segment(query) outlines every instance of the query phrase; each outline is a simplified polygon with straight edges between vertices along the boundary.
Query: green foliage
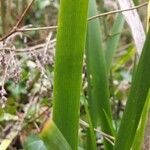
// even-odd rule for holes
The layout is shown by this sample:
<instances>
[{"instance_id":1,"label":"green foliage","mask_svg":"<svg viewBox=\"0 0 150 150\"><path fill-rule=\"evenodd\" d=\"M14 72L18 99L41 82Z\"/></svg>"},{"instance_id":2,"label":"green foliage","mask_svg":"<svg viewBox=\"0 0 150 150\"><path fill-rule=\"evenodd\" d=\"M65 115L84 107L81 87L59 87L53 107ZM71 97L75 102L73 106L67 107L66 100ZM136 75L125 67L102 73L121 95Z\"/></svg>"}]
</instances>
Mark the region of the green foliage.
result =
<instances>
[{"instance_id":1,"label":"green foliage","mask_svg":"<svg viewBox=\"0 0 150 150\"><path fill-rule=\"evenodd\" d=\"M55 150L71 150L71 148L69 144L68 144L66 140L57 127L52 120L49 120L45 125L40 135L42 140L43 140L48 150L52 149Z\"/></svg>"},{"instance_id":2,"label":"green foliage","mask_svg":"<svg viewBox=\"0 0 150 150\"><path fill-rule=\"evenodd\" d=\"M140 119L144 106L150 85L150 82L149 78L150 74L148 67L149 65L150 67L150 58L149 60L150 50L149 52L150 46L149 42L150 36L150 30L149 30L142 53L139 63L133 78L132 85L128 99L124 113L121 123L120 127L115 144L114 150L121 150L119 149L125 150L130 149L132 145Z\"/></svg>"},{"instance_id":3,"label":"green foliage","mask_svg":"<svg viewBox=\"0 0 150 150\"><path fill-rule=\"evenodd\" d=\"M84 46L85 42L86 30L87 19L88 1L86 0L78 0L74 1L70 0L62 0L60 4L60 14L58 22L58 28L56 48L56 56L54 75L54 100L53 115L53 119L58 128L66 139L73 149L77 149L78 137L78 132L79 110L79 105L81 85L82 66L83 62ZM64 120L65 117L65 122Z\"/></svg>"},{"instance_id":4,"label":"green foliage","mask_svg":"<svg viewBox=\"0 0 150 150\"><path fill-rule=\"evenodd\" d=\"M34 135L30 135L25 143L24 147L25 149L26 150L48 150L45 145L44 143L38 136Z\"/></svg>"},{"instance_id":5,"label":"green foliage","mask_svg":"<svg viewBox=\"0 0 150 150\"><path fill-rule=\"evenodd\" d=\"M144 139L144 134L146 129L146 125L148 120L149 113L150 103L150 91L149 91L144 107L141 117L136 133L134 141L132 147L133 150L141 150Z\"/></svg>"},{"instance_id":6,"label":"green foliage","mask_svg":"<svg viewBox=\"0 0 150 150\"><path fill-rule=\"evenodd\" d=\"M95 135L93 126L90 115L87 102L84 98L84 103L86 115L88 120L89 126L87 129L87 145L86 149L88 150L92 150L90 149L95 150L97 149L96 140L96 135Z\"/></svg>"},{"instance_id":7,"label":"green foliage","mask_svg":"<svg viewBox=\"0 0 150 150\"><path fill-rule=\"evenodd\" d=\"M113 25L112 30L107 40L105 52L106 62L107 70L109 73L110 69L112 63L112 60L119 43L121 33L123 29L124 23L125 22L124 18L122 14L119 14L115 20L114 24Z\"/></svg>"},{"instance_id":8,"label":"green foliage","mask_svg":"<svg viewBox=\"0 0 150 150\"><path fill-rule=\"evenodd\" d=\"M0 142L0 149L4 150L8 149L45 150L72 150L90 150L103 149L128 150L132 148L134 150L140 150L142 144L149 111L149 96L148 91L150 86L150 82L149 78L150 74L149 70L150 62L149 58L150 54L149 49L150 30L148 34L140 61L136 54L136 50L132 41L132 36L128 27L124 24L125 20L121 14L112 14L88 21L88 27L86 30L88 5L88 0L61 0L60 3L56 0L53 1L49 0L36 0L28 11L20 25L22 29L33 27L48 26L56 25L57 21L58 7L60 12L58 24L57 41L56 40L56 31L36 29L36 31L15 32L3 41L0 41ZM5 36L14 26L27 6L29 0L19 0L7 1L1 0L0 23L0 36ZM98 11L101 13L116 9L116 1L102 1L90 0L89 11L89 17L97 15ZM142 8L137 11L145 19ZM31 133L38 133L43 128L39 136L29 134ZM139 5L139 0L133 0L135 5ZM55 49L56 45L56 55L54 55ZM84 49L86 50L84 58Z\"/></svg>"},{"instance_id":9,"label":"green foliage","mask_svg":"<svg viewBox=\"0 0 150 150\"><path fill-rule=\"evenodd\" d=\"M87 38L86 45L87 68L88 82L88 92L89 110L91 115L91 119L94 127L97 127L99 120L103 132L105 132L108 134L113 135L112 119L110 106L109 103L109 93L107 75L105 62L104 53L102 46L101 35L100 25L98 19L97 19L90 21L88 24ZM90 2L89 9L89 17L96 15L96 4L95 0L91 0ZM108 149L113 148L111 144L105 141L106 147L104 147Z\"/></svg>"}]
</instances>

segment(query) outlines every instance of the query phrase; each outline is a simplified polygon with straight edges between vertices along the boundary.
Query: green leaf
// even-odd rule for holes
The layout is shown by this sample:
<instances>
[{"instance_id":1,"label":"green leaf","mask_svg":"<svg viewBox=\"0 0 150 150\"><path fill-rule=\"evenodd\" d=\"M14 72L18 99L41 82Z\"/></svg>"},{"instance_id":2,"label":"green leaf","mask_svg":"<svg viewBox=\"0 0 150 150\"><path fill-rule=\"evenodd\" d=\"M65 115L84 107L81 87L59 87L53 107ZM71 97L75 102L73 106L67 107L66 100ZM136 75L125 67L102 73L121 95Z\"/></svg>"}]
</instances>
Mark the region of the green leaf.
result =
<instances>
[{"instance_id":1,"label":"green leaf","mask_svg":"<svg viewBox=\"0 0 150 150\"><path fill-rule=\"evenodd\" d=\"M95 135L93 126L90 115L87 102L84 96L84 104L87 120L88 120L89 128L87 128L87 150L97 150L96 137L96 135Z\"/></svg>"},{"instance_id":2,"label":"green leaf","mask_svg":"<svg viewBox=\"0 0 150 150\"><path fill-rule=\"evenodd\" d=\"M87 38L86 45L86 62L87 66L88 86L88 97L89 109L93 126L96 127L100 124L102 131L110 135L114 134L112 130L113 127L112 122L112 117L111 110L109 102L109 97L108 78L106 68L104 52L102 46L101 33L99 19L95 19L88 22ZM89 11L89 17L93 16L97 14L96 7L96 1L94 0L90 0ZM108 149L112 149L112 145L106 141L105 142L105 148ZM108 119L106 117L106 113L110 121L108 123Z\"/></svg>"},{"instance_id":3,"label":"green leaf","mask_svg":"<svg viewBox=\"0 0 150 150\"><path fill-rule=\"evenodd\" d=\"M127 61L135 55L135 49L133 47L129 47L127 50L127 51L124 55L120 57L118 61L116 63L114 67L112 68L113 72L114 72L127 62Z\"/></svg>"},{"instance_id":4,"label":"green leaf","mask_svg":"<svg viewBox=\"0 0 150 150\"><path fill-rule=\"evenodd\" d=\"M106 44L105 54L106 62L107 70L109 73L111 65L114 54L117 49L117 47L119 43L119 41L121 34L124 24L125 21L123 16L124 15L120 14L116 17L114 24L112 28L111 35L109 35L108 40Z\"/></svg>"},{"instance_id":5,"label":"green leaf","mask_svg":"<svg viewBox=\"0 0 150 150\"><path fill-rule=\"evenodd\" d=\"M34 135L30 135L27 139L27 141L26 141L24 146L25 148L25 150L48 150L44 144L44 143L38 136Z\"/></svg>"},{"instance_id":6,"label":"green leaf","mask_svg":"<svg viewBox=\"0 0 150 150\"><path fill-rule=\"evenodd\" d=\"M146 103L146 99L150 86L150 69L149 71L150 61L149 57L150 55L150 30L149 30L144 46L141 57L140 58L139 63L135 72L134 75L130 92L126 106L123 116L118 134L116 140L114 150L129 150L131 147L133 143L136 133L137 128L139 124L139 123L145 103Z\"/></svg>"},{"instance_id":7,"label":"green leaf","mask_svg":"<svg viewBox=\"0 0 150 150\"><path fill-rule=\"evenodd\" d=\"M144 136L145 131L147 122L148 121L148 117L150 105L150 89L146 100L146 101L142 114L138 127L134 141L132 146L132 150L141 150L142 144L143 144Z\"/></svg>"},{"instance_id":8,"label":"green leaf","mask_svg":"<svg viewBox=\"0 0 150 150\"><path fill-rule=\"evenodd\" d=\"M88 0L61 0L60 5L60 10L58 22L58 29L56 47L56 51L54 73L54 100L53 115L53 119L55 123L67 141L71 145L72 149L77 149L78 141L78 134L79 112L79 108L81 83L82 69L83 61L83 57L85 46L86 28L87 22Z\"/></svg>"},{"instance_id":9,"label":"green leaf","mask_svg":"<svg viewBox=\"0 0 150 150\"><path fill-rule=\"evenodd\" d=\"M40 135L41 138L45 144L48 150L52 150L50 149L57 150L71 150L71 149L70 145L69 145L64 137L57 127L52 120L49 120L45 125Z\"/></svg>"}]
</instances>

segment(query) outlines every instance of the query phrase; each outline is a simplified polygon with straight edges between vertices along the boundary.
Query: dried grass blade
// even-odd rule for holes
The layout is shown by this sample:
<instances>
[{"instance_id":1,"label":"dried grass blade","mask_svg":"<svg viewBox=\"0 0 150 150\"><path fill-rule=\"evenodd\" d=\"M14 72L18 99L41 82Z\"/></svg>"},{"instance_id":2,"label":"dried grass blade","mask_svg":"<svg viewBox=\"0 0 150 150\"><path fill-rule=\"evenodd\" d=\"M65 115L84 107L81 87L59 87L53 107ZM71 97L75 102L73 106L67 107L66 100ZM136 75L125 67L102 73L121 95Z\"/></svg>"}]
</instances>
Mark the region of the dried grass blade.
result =
<instances>
[{"instance_id":1,"label":"dried grass blade","mask_svg":"<svg viewBox=\"0 0 150 150\"><path fill-rule=\"evenodd\" d=\"M133 38L134 39L137 51L137 52L139 55L140 57L140 53L141 54L145 39L145 33L143 28L142 23L139 16L137 12L137 10L133 10L129 11L122 12L123 16L124 14L125 19L131 30ZM118 0L118 2L120 6L121 9L127 9L133 7L134 5L132 0Z\"/></svg>"}]
</instances>

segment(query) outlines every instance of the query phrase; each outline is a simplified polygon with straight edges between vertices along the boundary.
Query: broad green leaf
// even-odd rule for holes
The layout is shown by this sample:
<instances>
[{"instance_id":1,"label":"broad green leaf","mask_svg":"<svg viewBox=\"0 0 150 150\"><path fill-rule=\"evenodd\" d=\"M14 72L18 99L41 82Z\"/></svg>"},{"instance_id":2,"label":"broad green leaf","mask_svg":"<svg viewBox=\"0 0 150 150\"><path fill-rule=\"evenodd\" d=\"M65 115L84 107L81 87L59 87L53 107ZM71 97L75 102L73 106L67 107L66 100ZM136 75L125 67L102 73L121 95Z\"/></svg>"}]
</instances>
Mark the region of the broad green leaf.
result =
<instances>
[{"instance_id":1,"label":"broad green leaf","mask_svg":"<svg viewBox=\"0 0 150 150\"><path fill-rule=\"evenodd\" d=\"M56 47L55 63L54 74L54 96L53 119L56 125L63 135L72 148L73 149L77 149L78 143L78 134L79 112L79 108L81 84L83 57L85 46L86 33L87 19L88 4L88 0L60 0L60 10L58 22L58 27Z\"/></svg>"},{"instance_id":2,"label":"broad green leaf","mask_svg":"<svg viewBox=\"0 0 150 150\"><path fill-rule=\"evenodd\" d=\"M26 141L24 146L25 148L25 150L50 150L48 149L47 149L44 143L38 136L34 135L30 135L27 139L27 141Z\"/></svg>"},{"instance_id":3,"label":"broad green leaf","mask_svg":"<svg viewBox=\"0 0 150 150\"><path fill-rule=\"evenodd\" d=\"M40 135L41 138L46 146L48 150L71 150L71 148L69 144L68 144L66 140L62 134L56 126L52 120L49 120L45 125Z\"/></svg>"}]
</instances>

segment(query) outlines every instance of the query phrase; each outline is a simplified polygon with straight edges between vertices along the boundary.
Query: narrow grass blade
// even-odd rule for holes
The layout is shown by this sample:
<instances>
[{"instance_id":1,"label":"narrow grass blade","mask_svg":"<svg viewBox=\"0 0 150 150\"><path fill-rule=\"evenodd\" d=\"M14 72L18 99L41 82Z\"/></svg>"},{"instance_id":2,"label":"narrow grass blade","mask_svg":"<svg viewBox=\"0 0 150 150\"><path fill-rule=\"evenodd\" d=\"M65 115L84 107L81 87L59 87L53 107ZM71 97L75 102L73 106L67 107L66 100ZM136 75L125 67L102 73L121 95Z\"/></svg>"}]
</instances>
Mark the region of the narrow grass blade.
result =
<instances>
[{"instance_id":1,"label":"narrow grass blade","mask_svg":"<svg viewBox=\"0 0 150 150\"><path fill-rule=\"evenodd\" d=\"M127 62L131 57L132 59L135 54L135 50L132 46L128 48L126 54L125 54L121 57L119 59L116 63L116 65L112 68L113 72L114 72Z\"/></svg>"},{"instance_id":2,"label":"narrow grass blade","mask_svg":"<svg viewBox=\"0 0 150 150\"><path fill-rule=\"evenodd\" d=\"M84 99L84 105L87 118L89 126L89 128L87 128L87 150L97 150L96 137L96 135L95 135L93 126L89 111L88 106L86 99Z\"/></svg>"},{"instance_id":3,"label":"narrow grass blade","mask_svg":"<svg viewBox=\"0 0 150 150\"><path fill-rule=\"evenodd\" d=\"M149 44L150 36L150 30L149 30L144 46L136 71L133 78L132 85L128 99L126 106L121 123L120 127L115 144L114 150L129 150L131 147L133 143L133 141L135 137L136 132L140 119L146 100L147 95L150 87L150 73L149 69L150 63L150 58L149 60L150 53L149 48L150 50L150 42Z\"/></svg>"},{"instance_id":4,"label":"narrow grass blade","mask_svg":"<svg viewBox=\"0 0 150 150\"><path fill-rule=\"evenodd\" d=\"M109 135L113 135L112 119L110 106L109 101L109 93L106 68L105 62L104 53L102 46L101 35L99 20L95 19L96 20L91 20L88 24L87 38L86 45L86 53L87 63L88 83L88 93L89 109L93 125L94 125L95 128L98 124L98 121L100 121L100 125L103 131ZM95 0L90 0L89 11L89 17L96 15L96 4ZM109 143L105 141L106 150L107 149L111 149L112 147L113 146ZM106 113L109 119L109 123L106 117Z\"/></svg>"},{"instance_id":5,"label":"narrow grass blade","mask_svg":"<svg viewBox=\"0 0 150 150\"><path fill-rule=\"evenodd\" d=\"M80 93L81 85L82 66L83 62L83 55L85 47L86 30L87 18L88 4L88 0L60 0L60 11L58 23L58 30L56 48L56 58L54 74L54 100L53 115L53 119L55 123L61 132L73 149L77 149L78 141L78 132L79 110Z\"/></svg>"},{"instance_id":6,"label":"narrow grass blade","mask_svg":"<svg viewBox=\"0 0 150 150\"><path fill-rule=\"evenodd\" d=\"M100 59L99 54L102 49L102 34L100 28L99 20L97 19L96 19L89 22L88 23L87 33L86 46L86 62L87 68L88 86L88 97L89 109L93 125L94 125L95 128L97 125L98 120L99 116L97 105L97 103L95 99L93 99L93 94L94 96L93 89L93 83L92 79L93 77L93 73L94 75L98 74L97 71L98 69L96 68L102 67L102 70L104 70L103 66L104 62L104 57L103 60L103 64L100 66L98 66L99 60ZM94 15L97 13L96 10L96 5L95 0L90 0L89 7L89 17ZM94 45L93 43L94 41ZM98 56L97 54L98 52ZM103 52L102 53L103 55Z\"/></svg>"},{"instance_id":7,"label":"narrow grass blade","mask_svg":"<svg viewBox=\"0 0 150 150\"><path fill-rule=\"evenodd\" d=\"M145 133L145 130L148 119L150 106L150 91L149 91L145 104L141 117L138 127L134 141L132 147L133 150L141 150L144 138L144 133L146 134L148 133ZM147 14L148 14L147 17L147 31L149 27L150 13L150 2L149 0Z\"/></svg>"},{"instance_id":8,"label":"narrow grass blade","mask_svg":"<svg viewBox=\"0 0 150 150\"><path fill-rule=\"evenodd\" d=\"M87 133L86 131L87 135L87 145L86 150L97 150L96 142L96 138L94 132L90 129L92 129L91 125L88 129L87 127Z\"/></svg>"},{"instance_id":9,"label":"narrow grass blade","mask_svg":"<svg viewBox=\"0 0 150 150\"><path fill-rule=\"evenodd\" d=\"M142 113L142 114L138 128L136 132L136 135L132 146L132 150L141 150L142 145L143 143L145 130L148 118L149 111L150 107L150 91L149 91L146 101L143 112Z\"/></svg>"},{"instance_id":10,"label":"narrow grass blade","mask_svg":"<svg viewBox=\"0 0 150 150\"><path fill-rule=\"evenodd\" d=\"M71 150L71 149L70 145L69 145L64 137L59 130L55 124L52 120L49 120L45 125L40 135L42 140L43 140L44 143L48 150L52 150L50 149L57 150Z\"/></svg>"},{"instance_id":11,"label":"narrow grass blade","mask_svg":"<svg viewBox=\"0 0 150 150\"><path fill-rule=\"evenodd\" d=\"M112 28L111 34L108 38L108 40L106 44L105 54L106 62L107 70L109 73L111 65L113 57L119 43L119 41L121 34L124 24L125 21L123 16L124 15L120 14L116 17L114 24Z\"/></svg>"}]
</instances>

